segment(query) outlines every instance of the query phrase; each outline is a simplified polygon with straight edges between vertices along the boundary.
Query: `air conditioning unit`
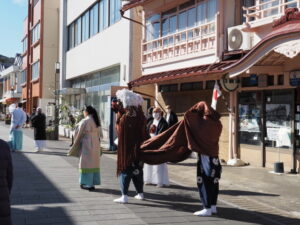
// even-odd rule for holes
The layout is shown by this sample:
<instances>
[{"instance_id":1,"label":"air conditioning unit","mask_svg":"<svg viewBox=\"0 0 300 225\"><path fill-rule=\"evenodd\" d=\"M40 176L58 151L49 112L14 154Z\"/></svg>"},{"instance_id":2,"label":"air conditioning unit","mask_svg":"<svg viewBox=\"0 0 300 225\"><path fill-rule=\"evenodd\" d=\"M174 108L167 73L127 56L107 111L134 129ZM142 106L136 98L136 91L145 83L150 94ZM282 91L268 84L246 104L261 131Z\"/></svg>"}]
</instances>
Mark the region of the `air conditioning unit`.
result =
<instances>
[{"instance_id":1,"label":"air conditioning unit","mask_svg":"<svg viewBox=\"0 0 300 225\"><path fill-rule=\"evenodd\" d=\"M227 32L228 34L228 51L237 50L248 50L252 48L253 46L253 33L249 32L246 32L242 31L242 25L238 26L228 28Z\"/></svg>"}]
</instances>

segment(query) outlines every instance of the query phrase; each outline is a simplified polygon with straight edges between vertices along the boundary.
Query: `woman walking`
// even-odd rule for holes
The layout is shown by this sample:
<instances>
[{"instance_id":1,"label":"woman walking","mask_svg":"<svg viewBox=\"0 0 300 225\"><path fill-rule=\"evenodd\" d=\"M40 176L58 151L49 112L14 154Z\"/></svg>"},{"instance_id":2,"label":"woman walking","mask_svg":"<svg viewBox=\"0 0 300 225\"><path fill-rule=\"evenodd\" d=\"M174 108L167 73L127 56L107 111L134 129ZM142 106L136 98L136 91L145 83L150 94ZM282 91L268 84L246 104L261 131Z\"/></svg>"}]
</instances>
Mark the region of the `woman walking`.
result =
<instances>
[{"instance_id":1,"label":"woman walking","mask_svg":"<svg viewBox=\"0 0 300 225\"><path fill-rule=\"evenodd\" d=\"M45 146L46 134L46 117L44 113L42 113L42 109L40 108L38 108L36 114L37 115L32 116L31 120L32 126L34 129L34 136L36 151L37 152L41 151Z\"/></svg>"},{"instance_id":2,"label":"woman walking","mask_svg":"<svg viewBox=\"0 0 300 225\"><path fill-rule=\"evenodd\" d=\"M79 181L81 189L89 190L93 190L95 189L94 185L100 185L100 144L101 128L99 118L96 110L91 106L87 106L84 110L84 114L85 118L76 126L78 126L75 132L75 138L74 143L70 150L69 155L74 155L74 152L77 152L79 157L79 166L80 176Z\"/></svg>"}]
</instances>

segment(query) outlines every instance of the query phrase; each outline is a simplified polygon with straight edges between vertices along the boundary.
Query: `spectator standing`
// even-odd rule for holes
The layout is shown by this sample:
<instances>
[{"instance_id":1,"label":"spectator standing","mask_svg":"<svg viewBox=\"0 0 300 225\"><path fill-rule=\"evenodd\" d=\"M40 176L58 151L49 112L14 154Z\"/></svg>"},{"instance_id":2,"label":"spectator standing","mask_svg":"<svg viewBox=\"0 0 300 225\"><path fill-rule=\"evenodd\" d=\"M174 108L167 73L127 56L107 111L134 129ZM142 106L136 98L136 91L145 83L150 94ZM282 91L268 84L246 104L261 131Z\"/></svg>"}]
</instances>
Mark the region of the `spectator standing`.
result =
<instances>
[{"instance_id":1,"label":"spectator standing","mask_svg":"<svg viewBox=\"0 0 300 225\"><path fill-rule=\"evenodd\" d=\"M0 139L0 224L3 225L12 225L11 217L10 200L10 195L12 187L13 179L13 171L12 160L9 147L7 143L4 141Z\"/></svg>"},{"instance_id":2,"label":"spectator standing","mask_svg":"<svg viewBox=\"0 0 300 225\"><path fill-rule=\"evenodd\" d=\"M170 105L167 105L166 108L166 113L167 111L165 118L168 124L168 127L170 127L177 123L178 122L178 118L176 114L172 111L172 109Z\"/></svg>"},{"instance_id":3,"label":"spectator standing","mask_svg":"<svg viewBox=\"0 0 300 225\"><path fill-rule=\"evenodd\" d=\"M14 109L11 113L12 117L11 116L11 120L10 139L9 144L12 151L21 150L22 150L23 145L23 133L22 128L24 124L26 121L26 114L23 110L22 108L23 104L22 103L18 103L18 107Z\"/></svg>"},{"instance_id":4,"label":"spectator standing","mask_svg":"<svg viewBox=\"0 0 300 225\"><path fill-rule=\"evenodd\" d=\"M32 117L31 118L32 127L34 128L34 136L36 152L38 152L42 150L45 146L46 134L46 117L41 108L38 108L37 111L36 115Z\"/></svg>"}]
</instances>

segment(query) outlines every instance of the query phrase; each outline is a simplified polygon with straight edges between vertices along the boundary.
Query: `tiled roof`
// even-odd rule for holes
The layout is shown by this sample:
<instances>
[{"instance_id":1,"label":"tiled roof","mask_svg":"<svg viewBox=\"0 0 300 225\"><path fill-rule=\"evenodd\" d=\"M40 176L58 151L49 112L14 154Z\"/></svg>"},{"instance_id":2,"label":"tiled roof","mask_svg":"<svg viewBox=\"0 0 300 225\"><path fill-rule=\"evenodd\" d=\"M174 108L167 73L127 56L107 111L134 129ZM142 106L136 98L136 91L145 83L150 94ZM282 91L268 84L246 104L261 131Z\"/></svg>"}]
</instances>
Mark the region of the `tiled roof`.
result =
<instances>
[{"instance_id":1,"label":"tiled roof","mask_svg":"<svg viewBox=\"0 0 300 225\"><path fill-rule=\"evenodd\" d=\"M209 64L198 66L180 69L169 71L145 75L135 80L131 81L128 85L131 87L149 84L177 79L180 79L189 77L205 75L209 74L222 73L224 68L229 66L238 60L232 60L230 61L222 61L218 63Z\"/></svg>"}]
</instances>

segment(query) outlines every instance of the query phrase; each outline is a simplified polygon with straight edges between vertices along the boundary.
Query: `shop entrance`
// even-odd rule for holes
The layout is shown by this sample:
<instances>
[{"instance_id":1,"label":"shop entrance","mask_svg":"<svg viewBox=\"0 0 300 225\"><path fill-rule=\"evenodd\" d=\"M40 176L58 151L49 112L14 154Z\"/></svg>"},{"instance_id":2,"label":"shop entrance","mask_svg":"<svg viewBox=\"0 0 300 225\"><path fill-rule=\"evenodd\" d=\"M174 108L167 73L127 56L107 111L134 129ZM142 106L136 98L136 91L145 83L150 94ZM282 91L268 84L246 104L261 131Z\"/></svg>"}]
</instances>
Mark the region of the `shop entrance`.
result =
<instances>
[{"instance_id":1,"label":"shop entrance","mask_svg":"<svg viewBox=\"0 0 300 225\"><path fill-rule=\"evenodd\" d=\"M272 168L274 163L278 161L284 162L287 166L287 168L291 168L293 163L293 146L294 134L293 130L294 112L294 90L271 90L269 91L263 91L243 92L239 94L239 122L238 126L239 130L239 134L238 143L240 152L240 156L243 160L248 161L252 164L259 166L268 167Z\"/></svg>"}]
</instances>

